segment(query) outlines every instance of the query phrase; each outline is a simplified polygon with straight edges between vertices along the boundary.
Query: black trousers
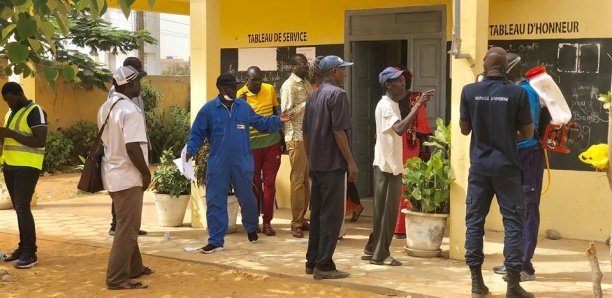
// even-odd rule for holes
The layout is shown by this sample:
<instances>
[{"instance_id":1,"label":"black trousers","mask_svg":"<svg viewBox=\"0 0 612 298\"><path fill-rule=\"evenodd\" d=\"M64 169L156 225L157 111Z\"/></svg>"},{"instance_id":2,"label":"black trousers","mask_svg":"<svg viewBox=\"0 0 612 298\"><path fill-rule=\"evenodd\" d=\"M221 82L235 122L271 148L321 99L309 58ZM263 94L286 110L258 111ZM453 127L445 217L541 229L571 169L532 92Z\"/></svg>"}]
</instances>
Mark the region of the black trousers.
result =
<instances>
[{"instance_id":1,"label":"black trousers","mask_svg":"<svg viewBox=\"0 0 612 298\"><path fill-rule=\"evenodd\" d=\"M3 170L6 185L10 195L14 210L16 211L20 236L20 240L18 248L22 253L33 253L37 252L36 239L35 222L31 210L30 205L35 188L40 174L40 170L30 167L23 167L5 166Z\"/></svg>"},{"instance_id":2,"label":"black trousers","mask_svg":"<svg viewBox=\"0 0 612 298\"><path fill-rule=\"evenodd\" d=\"M341 227L344 219L344 214L345 188L346 182L345 177L346 171L342 170L326 172L310 171L312 181L310 202L311 206L311 216L306 265L307 268L317 268L318 270L325 271L335 270L336 266L332 259L336 246Z\"/></svg>"},{"instance_id":3,"label":"black trousers","mask_svg":"<svg viewBox=\"0 0 612 298\"><path fill-rule=\"evenodd\" d=\"M484 262L483 242L485 218L489 212L494 194L497 199L502 217L504 229L504 247L503 252L505 259L504 264L510 272L520 272L523 267L522 257L523 253L523 239L525 215L525 202L520 175L493 177L478 175L470 173L468 179L468 185L466 205L466 240L465 244L466 252L466 262L469 267L480 267Z\"/></svg>"}]
</instances>

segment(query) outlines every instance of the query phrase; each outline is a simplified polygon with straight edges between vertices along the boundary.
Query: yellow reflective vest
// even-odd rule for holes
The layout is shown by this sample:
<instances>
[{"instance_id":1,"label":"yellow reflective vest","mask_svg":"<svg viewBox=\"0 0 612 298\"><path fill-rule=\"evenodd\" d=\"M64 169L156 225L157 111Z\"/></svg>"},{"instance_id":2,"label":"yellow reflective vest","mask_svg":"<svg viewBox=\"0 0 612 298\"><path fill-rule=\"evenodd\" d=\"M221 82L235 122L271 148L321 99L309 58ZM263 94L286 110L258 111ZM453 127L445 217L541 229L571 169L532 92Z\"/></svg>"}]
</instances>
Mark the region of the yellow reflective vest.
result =
<instances>
[{"instance_id":1,"label":"yellow reflective vest","mask_svg":"<svg viewBox=\"0 0 612 298\"><path fill-rule=\"evenodd\" d=\"M24 166L36 168L42 170L45 148L35 148L23 145L12 138L4 138L3 153L4 164L14 166ZM37 106L34 102L29 105L22 108L16 112L9 124L10 111L6 114L4 126L14 131L19 134L28 136L32 136L32 131L27 122L28 115Z\"/></svg>"}]
</instances>

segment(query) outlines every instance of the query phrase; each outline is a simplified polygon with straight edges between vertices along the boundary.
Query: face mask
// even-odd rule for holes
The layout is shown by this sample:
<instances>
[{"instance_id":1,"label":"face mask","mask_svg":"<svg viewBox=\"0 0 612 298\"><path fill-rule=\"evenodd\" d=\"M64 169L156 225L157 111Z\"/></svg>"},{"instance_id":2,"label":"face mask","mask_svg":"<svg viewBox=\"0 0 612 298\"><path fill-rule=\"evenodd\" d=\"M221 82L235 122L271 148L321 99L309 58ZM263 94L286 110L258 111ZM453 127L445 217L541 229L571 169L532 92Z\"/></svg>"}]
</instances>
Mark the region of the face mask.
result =
<instances>
[{"instance_id":1,"label":"face mask","mask_svg":"<svg viewBox=\"0 0 612 298\"><path fill-rule=\"evenodd\" d=\"M223 98L228 101L233 101L234 99L230 97L226 94L224 90L222 90Z\"/></svg>"}]
</instances>

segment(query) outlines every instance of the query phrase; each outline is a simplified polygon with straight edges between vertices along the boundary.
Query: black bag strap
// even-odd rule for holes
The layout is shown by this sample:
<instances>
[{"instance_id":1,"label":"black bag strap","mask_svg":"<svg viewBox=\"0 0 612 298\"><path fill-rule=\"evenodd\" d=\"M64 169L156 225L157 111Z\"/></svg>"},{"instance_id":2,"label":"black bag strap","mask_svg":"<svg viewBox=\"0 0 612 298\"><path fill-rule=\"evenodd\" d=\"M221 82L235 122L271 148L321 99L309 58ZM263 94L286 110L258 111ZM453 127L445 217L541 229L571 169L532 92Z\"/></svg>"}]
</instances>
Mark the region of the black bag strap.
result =
<instances>
[{"instance_id":1,"label":"black bag strap","mask_svg":"<svg viewBox=\"0 0 612 298\"><path fill-rule=\"evenodd\" d=\"M96 139L88 157L88 158L92 155L91 153L95 150L96 150L100 143L102 134L107 124L111 113L116 104L120 102L118 101L124 100L124 98L120 97L111 107L105 120L97 135Z\"/></svg>"}]
</instances>

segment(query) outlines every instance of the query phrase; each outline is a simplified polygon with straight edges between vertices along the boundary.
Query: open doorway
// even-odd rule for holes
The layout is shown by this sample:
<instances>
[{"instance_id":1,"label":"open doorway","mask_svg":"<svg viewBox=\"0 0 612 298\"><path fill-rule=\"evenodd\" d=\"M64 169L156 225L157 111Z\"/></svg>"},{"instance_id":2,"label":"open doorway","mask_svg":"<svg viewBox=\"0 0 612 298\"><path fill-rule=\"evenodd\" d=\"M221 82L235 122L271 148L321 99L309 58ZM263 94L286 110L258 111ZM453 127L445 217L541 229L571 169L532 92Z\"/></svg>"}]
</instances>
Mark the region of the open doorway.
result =
<instances>
[{"instance_id":1,"label":"open doorway","mask_svg":"<svg viewBox=\"0 0 612 298\"><path fill-rule=\"evenodd\" d=\"M447 102L446 91L446 42L445 27L446 19L444 6L370 10L346 11L345 56L355 63L351 68L346 88L351 102L353 128L351 144L354 157L360 172L357 186L360 196L369 197L373 195L373 170L372 166L375 138L375 127L374 112L376 105L382 94L382 88L378 82L378 74L387 66L406 66L414 72L411 89L417 91L424 91L428 89L437 89L436 94L428 104L428 119L433 128L437 116L445 119Z\"/></svg>"}]
</instances>

